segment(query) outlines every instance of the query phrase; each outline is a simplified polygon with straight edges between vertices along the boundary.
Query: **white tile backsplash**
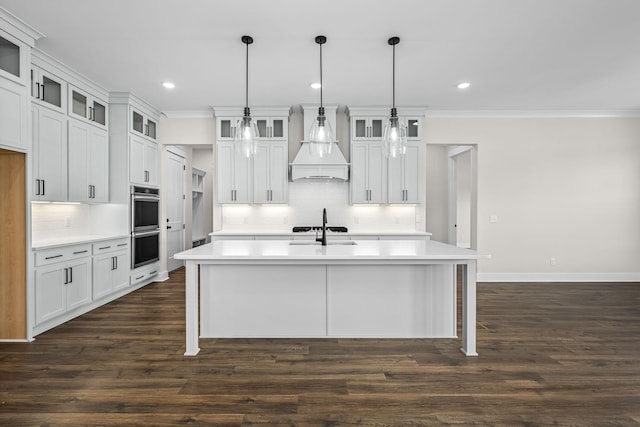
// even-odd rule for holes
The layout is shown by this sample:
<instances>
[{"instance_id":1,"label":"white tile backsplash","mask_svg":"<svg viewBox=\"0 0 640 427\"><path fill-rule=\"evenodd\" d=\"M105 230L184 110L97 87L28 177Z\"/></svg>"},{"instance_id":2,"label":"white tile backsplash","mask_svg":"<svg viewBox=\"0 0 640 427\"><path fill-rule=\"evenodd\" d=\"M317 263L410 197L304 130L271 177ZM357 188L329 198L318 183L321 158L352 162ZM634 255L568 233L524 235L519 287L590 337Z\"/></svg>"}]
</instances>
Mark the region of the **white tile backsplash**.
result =
<instances>
[{"instance_id":1,"label":"white tile backsplash","mask_svg":"<svg viewBox=\"0 0 640 427\"><path fill-rule=\"evenodd\" d=\"M128 233L128 206L115 204L94 205L63 203L32 203L32 237L34 241L67 237L90 235L112 235Z\"/></svg>"},{"instance_id":2,"label":"white tile backsplash","mask_svg":"<svg viewBox=\"0 0 640 427\"><path fill-rule=\"evenodd\" d=\"M347 226L351 232L369 232L373 231L396 232L416 232L416 208L412 206L349 206L349 183L333 180L300 180L289 183L289 205L265 205L223 206L222 211L223 220L222 231L289 232L294 225L320 225L322 221L322 209L327 208L328 225Z\"/></svg>"}]
</instances>

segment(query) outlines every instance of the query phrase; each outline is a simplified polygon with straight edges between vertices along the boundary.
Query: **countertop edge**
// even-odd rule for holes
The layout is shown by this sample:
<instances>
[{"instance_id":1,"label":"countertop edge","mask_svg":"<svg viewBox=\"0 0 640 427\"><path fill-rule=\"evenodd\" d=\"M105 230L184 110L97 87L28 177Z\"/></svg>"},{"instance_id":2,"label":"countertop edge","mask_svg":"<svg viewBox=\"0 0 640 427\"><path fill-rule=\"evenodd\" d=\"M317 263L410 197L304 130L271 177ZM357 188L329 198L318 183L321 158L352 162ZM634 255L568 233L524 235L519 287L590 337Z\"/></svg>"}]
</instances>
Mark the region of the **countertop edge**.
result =
<instances>
[{"instance_id":1,"label":"countertop edge","mask_svg":"<svg viewBox=\"0 0 640 427\"><path fill-rule=\"evenodd\" d=\"M32 242L31 250L36 251L56 248L59 247L70 246L78 244L86 244L96 242L119 239L130 238L130 234L119 234L115 235L95 235L73 236L61 238L56 238L44 239Z\"/></svg>"}]
</instances>

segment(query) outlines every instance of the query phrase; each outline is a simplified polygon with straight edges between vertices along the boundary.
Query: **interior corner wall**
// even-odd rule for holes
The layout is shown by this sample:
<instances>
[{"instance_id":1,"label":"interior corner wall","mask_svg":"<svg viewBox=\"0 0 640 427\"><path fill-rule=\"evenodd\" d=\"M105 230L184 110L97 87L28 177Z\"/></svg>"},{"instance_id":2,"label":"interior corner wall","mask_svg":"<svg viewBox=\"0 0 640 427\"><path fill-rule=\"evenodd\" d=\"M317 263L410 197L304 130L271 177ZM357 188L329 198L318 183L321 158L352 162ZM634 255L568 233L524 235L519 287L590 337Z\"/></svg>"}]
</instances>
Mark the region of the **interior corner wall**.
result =
<instances>
[{"instance_id":1,"label":"interior corner wall","mask_svg":"<svg viewBox=\"0 0 640 427\"><path fill-rule=\"evenodd\" d=\"M425 125L425 141L429 144L477 143L478 193L478 250L493 257L478 264L479 277L485 281L502 280L544 281L553 280L607 280L640 281L640 160L640 118L426 118ZM490 215L497 216L498 222L490 223Z\"/></svg>"}]
</instances>

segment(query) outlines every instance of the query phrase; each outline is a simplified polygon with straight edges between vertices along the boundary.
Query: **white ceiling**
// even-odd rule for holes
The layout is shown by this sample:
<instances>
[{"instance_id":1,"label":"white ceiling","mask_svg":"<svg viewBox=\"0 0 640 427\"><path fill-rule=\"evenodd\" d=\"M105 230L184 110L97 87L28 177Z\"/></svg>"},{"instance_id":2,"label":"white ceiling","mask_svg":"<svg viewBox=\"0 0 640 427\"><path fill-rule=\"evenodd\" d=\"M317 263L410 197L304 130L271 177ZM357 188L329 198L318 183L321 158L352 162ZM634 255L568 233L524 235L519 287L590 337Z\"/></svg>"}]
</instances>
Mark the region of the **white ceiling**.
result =
<instances>
[{"instance_id":1,"label":"white ceiling","mask_svg":"<svg viewBox=\"0 0 640 427\"><path fill-rule=\"evenodd\" d=\"M37 47L109 90L131 91L164 111L186 111L209 110L214 105L244 105L245 46L239 39L245 33L256 39L249 51L249 106L293 105L319 102L319 92L308 85L319 80L319 50L313 39L320 33L329 38L323 48L325 104L388 106L391 102L391 48L386 41L392 34L402 37L396 49L396 100L398 105L425 106L431 111L524 110L588 110L593 111L640 110L640 1L636 0L259 0L0 0L0 5L47 36L37 42ZM164 80L174 81L177 87L170 92L159 85ZM471 81L472 87L463 92L455 87L460 81Z\"/></svg>"}]
</instances>

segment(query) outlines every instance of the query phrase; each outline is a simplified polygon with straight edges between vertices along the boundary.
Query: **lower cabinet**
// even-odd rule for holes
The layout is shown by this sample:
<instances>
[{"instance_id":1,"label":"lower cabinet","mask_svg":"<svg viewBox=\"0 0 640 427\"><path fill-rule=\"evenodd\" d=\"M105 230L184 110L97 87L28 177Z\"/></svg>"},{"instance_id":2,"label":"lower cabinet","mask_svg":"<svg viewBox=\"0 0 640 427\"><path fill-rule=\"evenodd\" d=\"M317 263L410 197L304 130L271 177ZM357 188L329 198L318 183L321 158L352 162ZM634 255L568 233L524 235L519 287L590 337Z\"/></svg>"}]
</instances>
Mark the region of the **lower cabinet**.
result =
<instances>
[{"instance_id":1,"label":"lower cabinet","mask_svg":"<svg viewBox=\"0 0 640 427\"><path fill-rule=\"evenodd\" d=\"M35 319L37 324L58 316L90 302L92 298L91 293L91 275L90 258L86 257L67 262L58 263L36 269L35 292L36 296L35 303Z\"/></svg>"},{"instance_id":2,"label":"lower cabinet","mask_svg":"<svg viewBox=\"0 0 640 427\"><path fill-rule=\"evenodd\" d=\"M128 245L127 239L96 243L93 244L93 299L96 300L109 295L114 292L129 286L129 257L127 249Z\"/></svg>"}]
</instances>

